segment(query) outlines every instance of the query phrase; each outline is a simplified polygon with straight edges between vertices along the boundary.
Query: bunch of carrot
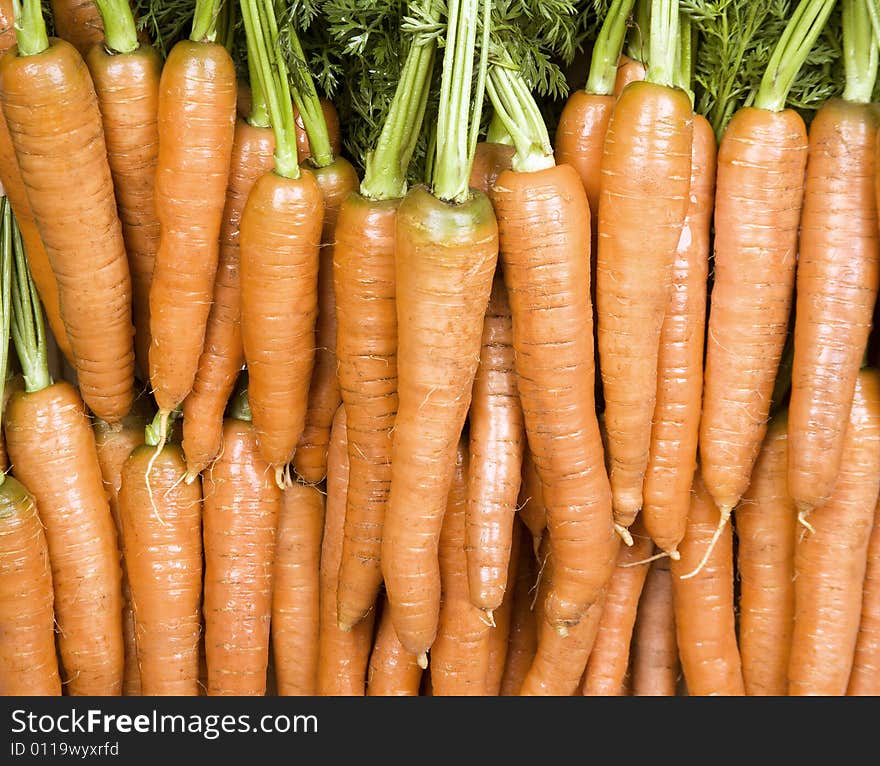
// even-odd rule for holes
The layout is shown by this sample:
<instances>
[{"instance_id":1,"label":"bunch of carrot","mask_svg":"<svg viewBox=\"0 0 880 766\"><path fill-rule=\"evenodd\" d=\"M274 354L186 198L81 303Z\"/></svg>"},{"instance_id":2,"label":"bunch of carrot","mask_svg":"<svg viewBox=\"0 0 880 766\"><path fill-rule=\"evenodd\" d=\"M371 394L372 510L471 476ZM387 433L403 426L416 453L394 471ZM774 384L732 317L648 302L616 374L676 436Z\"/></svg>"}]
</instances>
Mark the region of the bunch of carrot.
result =
<instances>
[{"instance_id":1,"label":"bunch of carrot","mask_svg":"<svg viewBox=\"0 0 880 766\"><path fill-rule=\"evenodd\" d=\"M0 694L145 695L874 695L880 689L880 375L870 354L880 272L880 110L875 103L880 11L873 0L840 0L844 87L806 120L790 103L790 91L836 6L835 0L801 0L794 6L747 106L739 105L718 135L695 105L693 71L701 19L672 0L613 0L597 27L585 85L570 94L552 131L526 76L522 50L490 0L410 0L397 83L375 145L365 157L344 158L336 109L318 91L294 23L275 0L196 0L183 37L163 55L139 29L128 0L52 3L52 38L39 0L0 0L0 320L0 458ZM424 134L432 133L426 178L414 178L410 163Z\"/></svg>"}]
</instances>

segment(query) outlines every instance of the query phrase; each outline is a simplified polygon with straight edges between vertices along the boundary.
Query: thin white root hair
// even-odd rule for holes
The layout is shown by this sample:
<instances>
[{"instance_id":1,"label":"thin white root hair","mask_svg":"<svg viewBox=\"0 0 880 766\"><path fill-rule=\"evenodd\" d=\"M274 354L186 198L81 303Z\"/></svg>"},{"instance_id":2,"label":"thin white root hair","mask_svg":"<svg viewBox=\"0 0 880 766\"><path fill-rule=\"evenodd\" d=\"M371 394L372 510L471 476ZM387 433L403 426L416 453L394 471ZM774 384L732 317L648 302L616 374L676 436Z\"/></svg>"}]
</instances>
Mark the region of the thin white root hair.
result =
<instances>
[{"instance_id":1,"label":"thin white root hair","mask_svg":"<svg viewBox=\"0 0 880 766\"><path fill-rule=\"evenodd\" d=\"M719 523L714 532L711 540L701 560L695 569L690 572L680 576L680 579L690 579L697 575L703 568L707 562L714 548L730 518L732 509L724 507L722 507Z\"/></svg>"},{"instance_id":2,"label":"thin white root hair","mask_svg":"<svg viewBox=\"0 0 880 766\"><path fill-rule=\"evenodd\" d=\"M170 411L160 411L159 416L159 421L160 427L157 444L154 452L150 458L147 465L145 477L145 482L152 510L158 520L163 526L167 525L159 512L158 506L155 501L150 478L151 473L156 460L163 450L167 436Z\"/></svg>"}]
</instances>

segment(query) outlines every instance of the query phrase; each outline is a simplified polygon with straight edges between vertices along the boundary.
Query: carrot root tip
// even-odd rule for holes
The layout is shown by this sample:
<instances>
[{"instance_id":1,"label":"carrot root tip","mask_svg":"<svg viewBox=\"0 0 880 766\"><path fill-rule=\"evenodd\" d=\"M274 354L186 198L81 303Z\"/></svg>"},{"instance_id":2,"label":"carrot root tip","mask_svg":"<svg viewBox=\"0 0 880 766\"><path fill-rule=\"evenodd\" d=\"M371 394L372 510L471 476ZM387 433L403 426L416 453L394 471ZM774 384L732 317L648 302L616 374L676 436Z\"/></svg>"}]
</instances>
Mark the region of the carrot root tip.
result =
<instances>
[{"instance_id":1,"label":"carrot root tip","mask_svg":"<svg viewBox=\"0 0 880 766\"><path fill-rule=\"evenodd\" d=\"M287 478L285 476L285 470L283 466L277 466L275 469L275 481L280 490L284 490L288 486L287 482Z\"/></svg>"},{"instance_id":2,"label":"carrot root tip","mask_svg":"<svg viewBox=\"0 0 880 766\"><path fill-rule=\"evenodd\" d=\"M421 652L417 657L417 663L419 667L423 670L427 669L428 665L428 657L426 652Z\"/></svg>"},{"instance_id":3,"label":"carrot root tip","mask_svg":"<svg viewBox=\"0 0 880 766\"><path fill-rule=\"evenodd\" d=\"M675 561L679 561L681 557L680 553L677 549L673 549L668 551L668 555L671 560Z\"/></svg>"},{"instance_id":4,"label":"carrot root tip","mask_svg":"<svg viewBox=\"0 0 880 766\"><path fill-rule=\"evenodd\" d=\"M666 551L662 551L658 553L646 558L633 562L621 564L621 568L628 568L647 564L662 558L668 557L673 558L672 553ZM674 551L676 558L680 558L678 551Z\"/></svg>"},{"instance_id":5,"label":"carrot root tip","mask_svg":"<svg viewBox=\"0 0 880 766\"><path fill-rule=\"evenodd\" d=\"M624 543L627 547L631 547L634 543L632 536L628 529L624 526L618 523L615 523L614 526L615 531L621 538Z\"/></svg>"},{"instance_id":6,"label":"carrot root tip","mask_svg":"<svg viewBox=\"0 0 880 766\"><path fill-rule=\"evenodd\" d=\"M197 472L187 471L185 478L185 483L188 485L192 484L198 476L200 474Z\"/></svg>"},{"instance_id":7,"label":"carrot root tip","mask_svg":"<svg viewBox=\"0 0 880 766\"><path fill-rule=\"evenodd\" d=\"M811 525L807 518L811 510L804 509L799 510L797 519L799 524L808 532L812 534L815 532L815 528Z\"/></svg>"},{"instance_id":8,"label":"carrot root tip","mask_svg":"<svg viewBox=\"0 0 880 766\"><path fill-rule=\"evenodd\" d=\"M483 609L480 617L481 621L485 623L489 627L495 628L496 624L494 618L493 609Z\"/></svg>"}]
</instances>

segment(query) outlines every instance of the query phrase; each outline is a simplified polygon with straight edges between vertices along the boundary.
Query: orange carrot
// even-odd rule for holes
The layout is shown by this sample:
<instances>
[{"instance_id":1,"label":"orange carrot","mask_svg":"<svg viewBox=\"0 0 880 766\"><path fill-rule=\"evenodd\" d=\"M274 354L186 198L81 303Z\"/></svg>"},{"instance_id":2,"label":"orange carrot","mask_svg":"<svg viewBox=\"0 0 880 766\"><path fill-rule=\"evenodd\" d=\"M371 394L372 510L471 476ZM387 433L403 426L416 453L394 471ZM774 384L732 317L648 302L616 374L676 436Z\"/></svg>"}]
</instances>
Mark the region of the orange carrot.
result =
<instances>
[{"instance_id":1,"label":"orange carrot","mask_svg":"<svg viewBox=\"0 0 880 766\"><path fill-rule=\"evenodd\" d=\"M678 678L680 670L676 640L670 562L669 558L659 558L652 563L648 572L639 604L637 617L634 630L632 652L632 696L676 696Z\"/></svg>"},{"instance_id":2,"label":"orange carrot","mask_svg":"<svg viewBox=\"0 0 880 766\"><path fill-rule=\"evenodd\" d=\"M324 122L325 122L331 150L334 157L339 156L342 149L342 138L338 113L333 102L326 98L322 97L320 103ZM303 162L312 155L307 129L296 105L294 104L293 112L296 123L296 137L298 157L299 162Z\"/></svg>"},{"instance_id":3,"label":"orange carrot","mask_svg":"<svg viewBox=\"0 0 880 766\"><path fill-rule=\"evenodd\" d=\"M493 613L494 628L489 632L489 656L486 687L486 694L491 697L500 695L510 645L515 589L518 574L520 542L523 534L523 526L514 520L511 549L506 576L507 584L501 604Z\"/></svg>"},{"instance_id":4,"label":"orange carrot","mask_svg":"<svg viewBox=\"0 0 880 766\"><path fill-rule=\"evenodd\" d=\"M510 168L515 148L508 144L486 141L482 141L477 144L469 183L470 187L488 194L500 173Z\"/></svg>"},{"instance_id":5,"label":"orange carrot","mask_svg":"<svg viewBox=\"0 0 880 766\"><path fill-rule=\"evenodd\" d=\"M517 575L512 584L512 609L509 643L501 683L499 696L518 696L523 683L535 656L537 645L537 625L534 612L532 608L535 598L534 590L537 586L538 570L536 564L536 552L527 529L522 529L517 550Z\"/></svg>"},{"instance_id":6,"label":"orange carrot","mask_svg":"<svg viewBox=\"0 0 880 766\"><path fill-rule=\"evenodd\" d=\"M93 0L50 0L53 21L56 35L74 45L84 59L92 47L104 40L104 25L96 4Z\"/></svg>"},{"instance_id":7,"label":"orange carrot","mask_svg":"<svg viewBox=\"0 0 880 766\"><path fill-rule=\"evenodd\" d=\"M880 692L880 502L875 512L869 544L867 564L864 581L859 631L854 654L853 664L848 683L847 696L877 696Z\"/></svg>"},{"instance_id":8,"label":"orange carrot","mask_svg":"<svg viewBox=\"0 0 880 766\"><path fill-rule=\"evenodd\" d=\"M324 525L324 496L318 488L293 482L283 490L276 540L271 628L272 653L277 680L278 694L282 696L315 696L317 687L319 620L319 574L321 543Z\"/></svg>"},{"instance_id":9,"label":"orange carrot","mask_svg":"<svg viewBox=\"0 0 880 766\"><path fill-rule=\"evenodd\" d=\"M787 414L784 410L771 421L759 456L754 467L749 488L734 511L737 537L737 570L740 581L739 608L739 641L745 690L748 695L783 696L787 694L787 676L795 610L795 580L794 561L797 524L797 513L787 485L787 454L790 440L787 431Z\"/></svg>"},{"instance_id":10,"label":"orange carrot","mask_svg":"<svg viewBox=\"0 0 880 766\"><path fill-rule=\"evenodd\" d=\"M628 84L632 82L644 80L647 72L645 64L637 59L631 57L625 54L621 54L618 63L613 93L614 97L618 98Z\"/></svg>"},{"instance_id":11,"label":"orange carrot","mask_svg":"<svg viewBox=\"0 0 880 766\"><path fill-rule=\"evenodd\" d=\"M387 607L387 601L383 599L379 626L370 656L367 677L366 696L419 696L423 672L419 665L417 656L406 651L397 637L392 624L390 611Z\"/></svg>"},{"instance_id":12,"label":"orange carrot","mask_svg":"<svg viewBox=\"0 0 880 766\"><path fill-rule=\"evenodd\" d=\"M795 553L795 613L788 673L788 692L790 696L843 696L846 692L857 643L869 543L880 487L880 371L864 367L858 375L846 432L841 467L832 495L828 502L812 511L805 520L805 529L798 532Z\"/></svg>"},{"instance_id":13,"label":"orange carrot","mask_svg":"<svg viewBox=\"0 0 880 766\"><path fill-rule=\"evenodd\" d=\"M531 452L526 444L524 451L522 467L522 476L518 510L518 514L530 533L535 553L539 548L547 522L546 511L541 483Z\"/></svg>"}]
</instances>

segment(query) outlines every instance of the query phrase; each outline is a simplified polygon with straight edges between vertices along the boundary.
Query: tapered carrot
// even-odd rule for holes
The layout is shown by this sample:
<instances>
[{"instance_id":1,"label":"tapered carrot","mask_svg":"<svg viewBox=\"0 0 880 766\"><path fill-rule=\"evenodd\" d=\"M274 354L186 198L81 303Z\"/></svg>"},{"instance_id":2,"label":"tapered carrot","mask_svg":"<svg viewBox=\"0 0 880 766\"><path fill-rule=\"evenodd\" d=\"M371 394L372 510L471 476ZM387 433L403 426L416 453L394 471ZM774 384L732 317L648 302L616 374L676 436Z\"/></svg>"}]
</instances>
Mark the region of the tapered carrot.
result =
<instances>
[{"instance_id":1,"label":"tapered carrot","mask_svg":"<svg viewBox=\"0 0 880 766\"><path fill-rule=\"evenodd\" d=\"M512 535L511 554L509 558L507 574L507 584L501 605L493 613L494 626L489 635L489 656L486 687L486 695L491 696L500 696L502 684L511 642L515 588L519 569L521 537L524 533L523 525L514 520Z\"/></svg>"},{"instance_id":2,"label":"tapered carrot","mask_svg":"<svg viewBox=\"0 0 880 766\"><path fill-rule=\"evenodd\" d=\"M795 110L784 108L789 88L834 4L831 0L801 0L775 50L752 106L740 108L731 119L719 144L714 222L714 278L708 324L699 450L703 482L721 511L722 524L744 493L764 436L773 386L788 329L807 154L807 137L803 120Z\"/></svg>"},{"instance_id":3,"label":"tapered carrot","mask_svg":"<svg viewBox=\"0 0 880 766\"><path fill-rule=\"evenodd\" d=\"M391 485L381 547L381 565L395 628L403 645L423 662L436 635L440 601L440 583L437 548L447 494L454 471L456 447L465 421L479 353L482 325L498 255L498 229L492 205L486 195L468 188L479 119L470 119L481 112L488 52L482 50L473 109L471 105L471 82L479 0L458 0L449 6L449 26L456 38L446 40L438 121L438 140L431 187L413 187L397 209L396 290L398 328L398 405L392 448ZM488 16L489 6L484 2L484 16Z\"/></svg>"},{"instance_id":4,"label":"tapered carrot","mask_svg":"<svg viewBox=\"0 0 880 766\"><path fill-rule=\"evenodd\" d=\"M754 467L749 488L734 511L737 539L737 570L740 582L739 602L739 642L745 691L749 696L766 695L773 696L786 695L788 665L794 621L795 599L794 557L797 526L797 513L787 485L787 464L790 440L787 431L787 412L783 411L771 421L759 456Z\"/></svg>"},{"instance_id":5,"label":"tapered carrot","mask_svg":"<svg viewBox=\"0 0 880 766\"><path fill-rule=\"evenodd\" d=\"M521 472L525 438L522 409L517 389L510 307L502 275L497 270L484 321L480 362L475 375L468 418L470 443L465 539L466 567L471 603L487 612L488 621L492 622L492 612L501 605L507 585L507 571L511 554L512 532L521 481Z\"/></svg>"},{"instance_id":6,"label":"tapered carrot","mask_svg":"<svg viewBox=\"0 0 880 766\"><path fill-rule=\"evenodd\" d=\"M824 504L831 495L840 466L847 419L857 375L865 352L880 280L880 245L875 188L876 170L875 145L880 113L871 96L877 72L877 45L874 41L866 4L848 0L843 3L844 57L847 67L846 87L842 97L826 100L811 121L803 207L798 243L793 367L789 415L789 490L802 512Z\"/></svg>"},{"instance_id":7,"label":"tapered carrot","mask_svg":"<svg viewBox=\"0 0 880 766\"><path fill-rule=\"evenodd\" d=\"M103 44L92 46L84 57L93 81L101 112L108 159L127 253L131 281L136 363L144 380L149 372L148 356L150 344L149 292L159 235L159 223L156 213L154 192L158 153L158 103L162 58L153 46L139 43L132 13L126 0L97 0L95 4L110 20Z\"/></svg>"},{"instance_id":8,"label":"tapered carrot","mask_svg":"<svg viewBox=\"0 0 880 766\"><path fill-rule=\"evenodd\" d=\"M340 564L337 603L339 625L345 630L361 619L373 605L382 580L380 554L391 476L392 437L397 409L397 330L395 268L395 247L398 205L407 188L407 169L423 121L434 64L435 39L411 45L380 137L370 158L358 193L353 193L343 202L336 227L333 272L337 327L336 361L341 397L346 407L350 470L342 556ZM426 12L439 17L439 11L431 0L422 4Z\"/></svg>"},{"instance_id":9,"label":"tapered carrot","mask_svg":"<svg viewBox=\"0 0 880 766\"><path fill-rule=\"evenodd\" d=\"M867 562L864 580L859 630L847 691L847 696L877 696L880 692L880 586L880 527L880 502L875 511L869 544Z\"/></svg>"},{"instance_id":10,"label":"tapered carrot","mask_svg":"<svg viewBox=\"0 0 880 766\"><path fill-rule=\"evenodd\" d=\"M155 201L160 230L149 297L151 346L149 352L149 380L160 411L170 412L180 405L191 391L199 365L213 293L219 255L219 238L231 159L236 111L236 78L232 59L224 46L215 41L217 0L197 0L190 36L174 44L162 68L158 101L159 150L155 186Z\"/></svg>"},{"instance_id":11,"label":"tapered carrot","mask_svg":"<svg viewBox=\"0 0 880 766\"><path fill-rule=\"evenodd\" d=\"M395 633L387 603L383 597L379 626L370 656L367 674L366 696L419 696L423 672L419 665L417 656L406 651Z\"/></svg>"},{"instance_id":12,"label":"tapered carrot","mask_svg":"<svg viewBox=\"0 0 880 766\"><path fill-rule=\"evenodd\" d=\"M273 566L281 493L267 465L259 456L255 437L243 395L238 397L223 429L224 450L203 478L204 604L208 696L265 696L273 586Z\"/></svg>"},{"instance_id":13,"label":"tapered carrot","mask_svg":"<svg viewBox=\"0 0 880 766\"><path fill-rule=\"evenodd\" d=\"M80 392L87 405L97 416L112 423L126 415L133 399L134 363L131 314L131 284L122 231L116 207L98 103L88 69L76 49L64 40L47 38L39 4L28 0L23 9L18 47L0 59L0 98L30 205L57 282L60 310L74 358ZM52 181L59 176L74 180L75 194Z\"/></svg>"},{"instance_id":14,"label":"tapered carrot","mask_svg":"<svg viewBox=\"0 0 880 766\"><path fill-rule=\"evenodd\" d=\"M522 466L522 475L518 511L518 515L527 528L531 536L535 554L538 551L542 537L547 525L547 517L540 478L531 453L526 443Z\"/></svg>"},{"instance_id":15,"label":"tapered carrot","mask_svg":"<svg viewBox=\"0 0 880 766\"><path fill-rule=\"evenodd\" d=\"M12 333L25 384L11 393L4 418L5 438L15 477L33 492L48 546L54 593L54 612L59 631L58 643L67 694L75 695L117 695L121 694L124 663L121 570L114 523L103 485L93 433L85 407L75 387L65 381L52 382L48 372L45 341L39 303L26 264L21 239L13 232L15 257L12 323Z\"/></svg>"},{"instance_id":16,"label":"tapered carrot","mask_svg":"<svg viewBox=\"0 0 880 766\"><path fill-rule=\"evenodd\" d=\"M663 322L672 289L674 263L689 200L693 126L693 113L686 91L674 87L678 28L678 2L652 2L650 58L646 81L629 83L616 103L607 130L602 158L598 220L597 289L598 341L615 522L624 529L630 525L643 506L643 486L649 455L658 376L658 356Z\"/></svg>"},{"instance_id":17,"label":"tapered carrot","mask_svg":"<svg viewBox=\"0 0 880 766\"><path fill-rule=\"evenodd\" d=\"M118 494L121 485L122 467L132 451L143 443L144 430L152 419L153 413L148 399L145 395L136 399L131 412L124 418L119 426L114 427L96 418L93 424L96 450L105 490L109 500L110 510L115 523L119 552L123 549L121 520L119 512ZM123 560L122 565L122 625L124 644L124 668L122 686L122 696L139 696L141 687L130 590L126 568Z\"/></svg>"},{"instance_id":18,"label":"tapered carrot","mask_svg":"<svg viewBox=\"0 0 880 766\"><path fill-rule=\"evenodd\" d=\"M50 0L53 21L56 35L72 44L84 58L93 46L104 41L104 25L102 17L94 0Z\"/></svg>"},{"instance_id":19,"label":"tapered carrot","mask_svg":"<svg viewBox=\"0 0 880 766\"><path fill-rule=\"evenodd\" d=\"M468 443L465 436L459 444L456 459L455 471L448 495L439 542L439 555L441 586L441 600L437 636L431 647L430 656L432 690L433 696L486 696L489 666L489 634L493 628L483 611L471 602L465 543L466 535L469 475L469 460Z\"/></svg>"},{"instance_id":20,"label":"tapered carrot","mask_svg":"<svg viewBox=\"0 0 880 766\"><path fill-rule=\"evenodd\" d=\"M236 119L228 180L220 231L218 265L214 284L213 299L207 321L204 343L192 389L183 402L184 449L190 478L206 467L221 453L223 414L244 361L244 354L241 333L240 222L245 203L256 180L272 168L275 142L262 89L255 76L251 109L247 115ZM249 65L253 65L253 57L249 57Z\"/></svg>"},{"instance_id":21,"label":"tapered carrot","mask_svg":"<svg viewBox=\"0 0 880 766\"><path fill-rule=\"evenodd\" d=\"M373 634L373 611L349 631L343 631L338 625L336 604L339 562L342 551L343 530L348 478L348 456L345 407L340 405L333 419L328 467L326 512L320 562L320 624L318 648L318 673L316 693L321 696L365 696L366 677Z\"/></svg>"},{"instance_id":22,"label":"tapered carrot","mask_svg":"<svg viewBox=\"0 0 880 766\"><path fill-rule=\"evenodd\" d=\"M620 694L624 678L629 665L634 626L644 584L650 568L646 561L655 549L652 540L645 533L643 526L637 519L632 529L634 542L632 546L621 546L614 571L608 585L594 643L585 670L583 694L589 696L615 696Z\"/></svg>"},{"instance_id":23,"label":"tapered carrot","mask_svg":"<svg viewBox=\"0 0 880 766\"><path fill-rule=\"evenodd\" d=\"M242 7L250 49L255 53L255 70L266 97L275 136L275 169L260 176L250 191L240 220L241 331L244 351L249 373L249 400L261 455L274 470L280 486L284 468L290 462L304 426L310 380L314 361L314 331L317 312L317 287L320 240L324 203L314 174L297 163L292 105L285 64L276 52L277 31L259 24L256 0L249 0ZM266 14L274 20L274 10Z\"/></svg>"},{"instance_id":24,"label":"tapered carrot","mask_svg":"<svg viewBox=\"0 0 880 766\"><path fill-rule=\"evenodd\" d=\"M276 541L271 626L272 655L277 679L277 693L282 696L315 696L317 687L319 617L319 569L325 510L323 493L316 487L294 482L283 489Z\"/></svg>"},{"instance_id":25,"label":"tapered carrot","mask_svg":"<svg viewBox=\"0 0 880 766\"><path fill-rule=\"evenodd\" d=\"M549 535L554 558L554 588L547 592L546 619L561 632L576 624L607 583L614 566L618 541L612 525L611 496L594 401L595 372L591 301L586 286L590 284L590 209L578 173L569 165L555 165L545 125L529 90L514 69L493 65L488 88L495 109L507 125L517 147L512 169L499 175L491 194L499 225L502 272L510 300L517 381L531 456L541 481ZM525 118L516 121L509 113L511 102Z\"/></svg>"},{"instance_id":26,"label":"tapered carrot","mask_svg":"<svg viewBox=\"0 0 880 766\"><path fill-rule=\"evenodd\" d=\"M509 643L499 692L499 696L518 696L523 683L535 656L537 645L537 624L532 607L535 601L534 590L537 586L538 569L536 565L536 551L527 529L522 529L517 554L517 575L512 584L513 597Z\"/></svg>"},{"instance_id":27,"label":"tapered carrot","mask_svg":"<svg viewBox=\"0 0 880 766\"><path fill-rule=\"evenodd\" d=\"M810 513L804 529L798 531L795 552L795 612L788 673L788 692L790 696L840 696L846 693L858 637L864 580L867 565L868 545L880 488L880 374L876 369L863 368L858 375L846 432L841 467L831 499Z\"/></svg>"},{"instance_id":28,"label":"tapered carrot","mask_svg":"<svg viewBox=\"0 0 880 766\"><path fill-rule=\"evenodd\" d=\"M717 510L698 472L695 476L692 498L685 535L679 546L680 559L671 561L676 638L682 668L691 696L741 696L745 694L741 662L735 627L733 558L733 535L729 524L723 527L709 556L695 575L697 566L718 531Z\"/></svg>"},{"instance_id":29,"label":"tapered carrot","mask_svg":"<svg viewBox=\"0 0 880 766\"><path fill-rule=\"evenodd\" d=\"M157 428L151 424L151 438L133 451L124 465L118 503L122 522L124 555L131 592L141 680L141 691L144 696L199 696L202 588L203 576L201 525L201 482L184 483L185 463L181 447L172 443L163 444Z\"/></svg>"},{"instance_id":30,"label":"tapered carrot","mask_svg":"<svg viewBox=\"0 0 880 766\"><path fill-rule=\"evenodd\" d=\"M661 329L658 363L657 386L649 455L643 488L643 514L645 529L659 548L674 556L678 543L684 534L697 455L703 381L703 355L706 318L707 289L715 183L716 141L711 125L701 114L694 114L690 190L686 214L673 264L673 287ZM683 39L690 37L690 26L683 27ZM689 69L689 60L682 63Z\"/></svg>"},{"instance_id":31,"label":"tapered carrot","mask_svg":"<svg viewBox=\"0 0 880 766\"><path fill-rule=\"evenodd\" d=\"M659 558L651 564L642 592L633 636L632 657L632 696L676 696L678 678L680 670L676 640L670 562L669 558Z\"/></svg>"}]
</instances>

